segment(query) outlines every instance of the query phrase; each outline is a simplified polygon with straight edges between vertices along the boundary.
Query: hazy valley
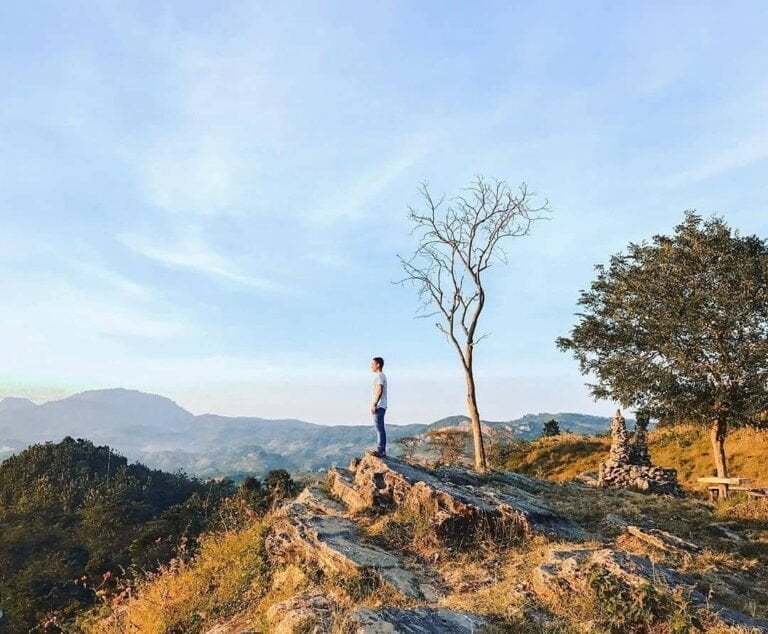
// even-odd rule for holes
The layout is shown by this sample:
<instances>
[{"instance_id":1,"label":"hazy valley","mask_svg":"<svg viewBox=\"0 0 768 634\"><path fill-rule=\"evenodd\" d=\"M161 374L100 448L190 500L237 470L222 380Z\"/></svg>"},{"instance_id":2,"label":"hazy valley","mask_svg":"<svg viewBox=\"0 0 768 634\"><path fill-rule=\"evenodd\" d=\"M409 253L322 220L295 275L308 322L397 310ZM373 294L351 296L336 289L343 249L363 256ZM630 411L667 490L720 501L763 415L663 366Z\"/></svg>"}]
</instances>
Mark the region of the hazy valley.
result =
<instances>
[{"instance_id":1,"label":"hazy valley","mask_svg":"<svg viewBox=\"0 0 768 634\"><path fill-rule=\"evenodd\" d=\"M0 460L32 444L49 441L57 442L65 437L86 438L98 445L107 445L132 461L137 460L150 467L171 471L181 469L190 474L203 477L256 474L279 468L300 472L313 471L343 464L374 444L375 434L371 425L320 425L292 419L265 419L254 417L229 417L210 414L194 415L165 397L123 389L107 389L82 392L63 399L38 405L26 399L8 398L0 401ZM503 432L525 440L539 437L545 422L553 417L559 421L561 429L580 434L602 433L609 427L610 418L573 413L538 413L507 421L483 421L487 432ZM437 428L467 426L466 416L452 416L429 424L389 425L388 433L394 451L399 437L420 435Z\"/></svg>"}]
</instances>

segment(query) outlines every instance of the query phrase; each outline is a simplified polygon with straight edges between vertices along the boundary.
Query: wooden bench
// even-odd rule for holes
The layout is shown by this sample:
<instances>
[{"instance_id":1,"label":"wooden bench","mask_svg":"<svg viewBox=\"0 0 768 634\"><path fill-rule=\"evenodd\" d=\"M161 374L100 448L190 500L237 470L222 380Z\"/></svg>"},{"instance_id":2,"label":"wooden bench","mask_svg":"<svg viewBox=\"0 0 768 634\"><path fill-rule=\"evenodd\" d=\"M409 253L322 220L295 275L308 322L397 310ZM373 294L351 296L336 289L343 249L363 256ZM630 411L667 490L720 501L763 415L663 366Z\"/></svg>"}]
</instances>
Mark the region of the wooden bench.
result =
<instances>
[{"instance_id":1,"label":"wooden bench","mask_svg":"<svg viewBox=\"0 0 768 634\"><path fill-rule=\"evenodd\" d=\"M749 478L733 477L727 478L713 477L706 477L698 478L696 482L706 484L709 492L710 500L715 501L718 499L727 499L729 496L729 490L740 490L737 488L741 487L741 490L748 489L747 485L753 481Z\"/></svg>"},{"instance_id":2,"label":"wooden bench","mask_svg":"<svg viewBox=\"0 0 768 634\"><path fill-rule=\"evenodd\" d=\"M768 498L768 487L760 486L733 486L729 487L729 491L734 491L746 493L747 496L752 499L759 499Z\"/></svg>"}]
</instances>

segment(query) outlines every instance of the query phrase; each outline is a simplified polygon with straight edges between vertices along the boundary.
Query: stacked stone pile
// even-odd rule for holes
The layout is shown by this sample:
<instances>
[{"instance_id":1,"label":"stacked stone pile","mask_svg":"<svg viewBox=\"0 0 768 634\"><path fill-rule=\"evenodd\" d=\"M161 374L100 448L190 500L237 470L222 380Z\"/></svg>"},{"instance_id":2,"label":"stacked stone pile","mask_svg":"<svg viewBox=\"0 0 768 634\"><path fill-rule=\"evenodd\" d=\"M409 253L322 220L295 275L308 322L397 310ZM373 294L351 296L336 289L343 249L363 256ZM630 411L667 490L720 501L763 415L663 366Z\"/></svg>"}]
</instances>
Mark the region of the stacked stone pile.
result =
<instances>
[{"instance_id":1,"label":"stacked stone pile","mask_svg":"<svg viewBox=\"0 0 768 634\"><path fill-rule=\"evenodd\" d=\"M638 428L635 433L634 442L630 445L624 417L618 409L611 425L612 443L608 460L599 465L598 486L632 489L654 493L679 496L682 492L677 479L676 469L652 466L647 445L647 421L641 418L638 422Z\"/></svg>"},{"instance_id":2,"label":"stacked stone pile","mask_svg":"<svg viewBox=\"0 0 768 634\"><path fill-rule=\"evenodd\" d=\"M629 454L630 463L634 465L648 466L652 466L647 441L647 428L649 423L649 419L647 415L638 415L636 421L634 436L633 441L629 449Z\"/></svg>"}]
</instances>

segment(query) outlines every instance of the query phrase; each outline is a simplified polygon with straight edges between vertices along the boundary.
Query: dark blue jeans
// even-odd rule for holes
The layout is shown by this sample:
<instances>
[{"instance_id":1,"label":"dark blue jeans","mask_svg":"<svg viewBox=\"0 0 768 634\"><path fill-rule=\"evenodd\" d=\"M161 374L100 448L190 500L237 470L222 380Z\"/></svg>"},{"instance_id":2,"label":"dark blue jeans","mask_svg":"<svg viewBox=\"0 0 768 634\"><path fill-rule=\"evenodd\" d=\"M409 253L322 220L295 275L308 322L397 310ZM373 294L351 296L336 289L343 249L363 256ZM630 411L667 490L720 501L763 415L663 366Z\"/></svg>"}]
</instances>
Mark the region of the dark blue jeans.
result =
<instances>
[{"instance_id":1,"label":"dark blue jeans","mask_svg":"<svg viewBox=\"0 0 768 634\"><path fill-rule=\"evenodd\" d=\"M373 418L378 437L378 442L377 451L381 453L386 453L386 434L384 420L386 409L380 407L376 409Z\"/></svg>"}]
</instances>

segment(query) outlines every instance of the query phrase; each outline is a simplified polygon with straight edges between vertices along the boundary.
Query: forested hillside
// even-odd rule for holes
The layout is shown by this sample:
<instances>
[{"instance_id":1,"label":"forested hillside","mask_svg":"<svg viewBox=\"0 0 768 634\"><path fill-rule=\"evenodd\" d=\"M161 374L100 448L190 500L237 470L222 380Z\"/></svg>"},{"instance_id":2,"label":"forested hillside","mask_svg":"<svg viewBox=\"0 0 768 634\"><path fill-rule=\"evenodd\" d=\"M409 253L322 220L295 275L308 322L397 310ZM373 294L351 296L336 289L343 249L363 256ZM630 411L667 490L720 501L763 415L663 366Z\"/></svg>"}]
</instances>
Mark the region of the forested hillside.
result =
<instances>
[{"instance_id":1,"label":"forested hillside","mask_svg":"<svg viewBox=\"0 0 768 634\"><path fill-rule=\"evenodd\" d=\"M214 511L222 497L233 492L231 483L204 483L181 474L169 474L132 463L106 446L97 446L89 441L67 437L60 443L35 445L0 464L0 608L3 612L0 627L1 632L24 632L47 622L48 631L54 631L84 607L93 604L99 591L113 589L118 579L130 576L133 571L151 569L174 556L181 541L195 537L209 526Z\"/></svg>"}]
</instances>

